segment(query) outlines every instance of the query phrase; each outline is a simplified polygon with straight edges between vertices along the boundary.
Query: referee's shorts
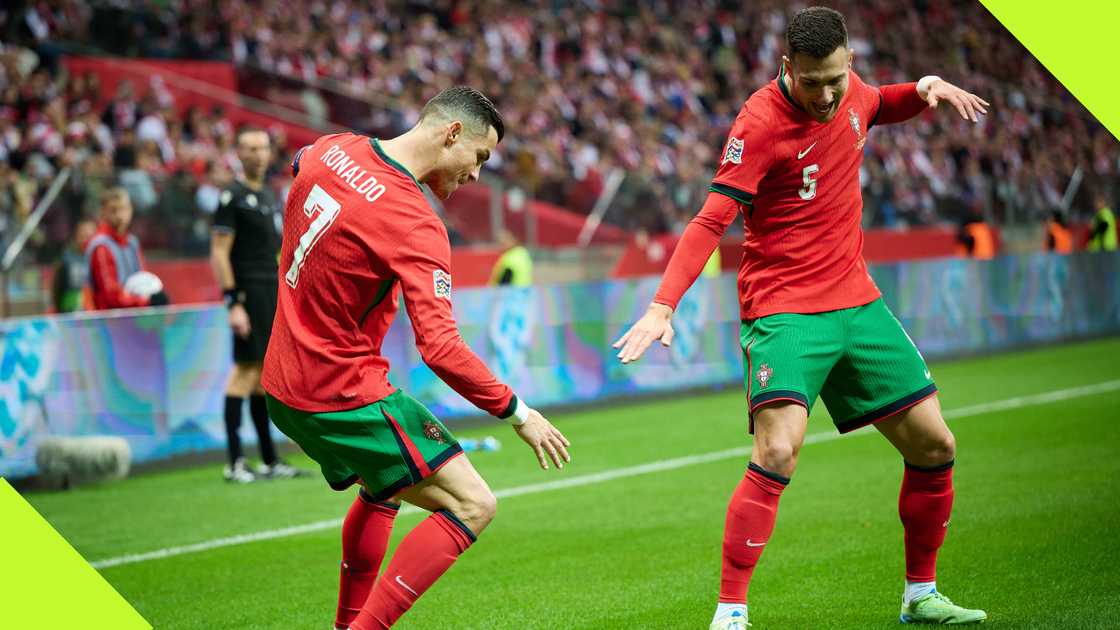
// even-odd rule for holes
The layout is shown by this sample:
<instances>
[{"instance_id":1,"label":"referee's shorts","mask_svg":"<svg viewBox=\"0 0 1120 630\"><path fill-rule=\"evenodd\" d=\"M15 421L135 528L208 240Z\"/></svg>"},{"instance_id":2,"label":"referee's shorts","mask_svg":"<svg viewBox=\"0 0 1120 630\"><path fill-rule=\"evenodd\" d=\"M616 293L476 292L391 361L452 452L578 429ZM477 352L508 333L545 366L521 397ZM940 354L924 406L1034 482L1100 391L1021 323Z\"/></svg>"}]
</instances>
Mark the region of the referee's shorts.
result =
<instances>
[{"instance_id":1,"label":"referee's shorts","mask_svg":"<svg viewBox=\"0 0 1120 630\"><path fill-rule=\"evenodd\" d=\"M277 306L278 280L274 275L271 279L252 279L238 285L245 295L244 305L250 321L250 334L244 338L233 333L233 358L235 362L262 362L269 342L271 330Z\"/></svg>"}]
</instances>

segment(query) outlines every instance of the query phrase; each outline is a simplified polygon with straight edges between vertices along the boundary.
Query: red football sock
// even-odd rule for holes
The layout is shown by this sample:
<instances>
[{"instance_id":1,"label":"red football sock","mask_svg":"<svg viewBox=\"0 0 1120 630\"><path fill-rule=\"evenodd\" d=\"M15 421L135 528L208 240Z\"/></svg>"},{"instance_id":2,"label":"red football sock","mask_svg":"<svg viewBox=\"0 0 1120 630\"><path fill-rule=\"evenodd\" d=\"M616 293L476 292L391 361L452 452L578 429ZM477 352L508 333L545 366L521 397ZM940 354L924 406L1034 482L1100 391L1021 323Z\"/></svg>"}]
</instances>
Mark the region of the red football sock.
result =
<instances>
[{"instance_id":1,"label":"red football sock","mask_svg":"<svg viewBox=\"0 0 1120 630\"><path fill-rule=\"evenodd\" d=\"M954 495L952 480L952 461L944 465L931 468L920 468L906 464L899 500L899 513L904 529L904 539L906 570L906 579L911 582L931 582L936 580L936 561L937 553L944 540L950 517Z\"/></svg>"},{"instance_id":2,"label":"red football sock","mask_svg":"<svg viewBox=\"0 0 1120 630\"><path fill-rule=\"evenodd\" d=\"M723 556L719 602L746 604L751 575L774 528L780 495L788 483L789 479L768 471L751 462L747 472L732 495L726 517L723 548Z\"/></svg>"},{"instance_id":3,"label":"red football sock","mask_svg":"<svg viewBox=\"0 0 1120 630\"><path fill-rule=\"evenodd\" d=\"M335 626L345 628L357 617L373 586L382 561L387 549L392 527L400 506L386 503L375 503L362 489L347 513L342 526L342 556L338 605Z\"/></svg>"},{"instance_id":4,"label":"red football sock","mask_svg":"<svg viewBox=\"0 0 1120 630\"><path fill-rule=\"evenodd\" d=\"M418 525L402 540L385 571L374 587L357 618L350 625L351 630L377 630L391 627L415 602L454 562L474 542L474 534L450 512L442 510L433 514Z\"/></svg>"}]
</instances>

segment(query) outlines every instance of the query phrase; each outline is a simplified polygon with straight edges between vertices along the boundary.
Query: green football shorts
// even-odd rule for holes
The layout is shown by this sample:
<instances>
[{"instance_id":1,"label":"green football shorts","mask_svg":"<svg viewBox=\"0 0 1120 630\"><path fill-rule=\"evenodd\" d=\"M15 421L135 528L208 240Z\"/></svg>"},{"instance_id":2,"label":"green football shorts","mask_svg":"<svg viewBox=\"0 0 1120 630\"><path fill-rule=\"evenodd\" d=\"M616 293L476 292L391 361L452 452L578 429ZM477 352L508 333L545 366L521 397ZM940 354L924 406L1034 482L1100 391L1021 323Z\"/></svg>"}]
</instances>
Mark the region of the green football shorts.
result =
<instances>
[{"instance_id":1,"label":"green football shorts","mask_svg":"<svg viewBox=\"0 0 1120 630\"><path fill-rule=\"evenodd\" d=\"M342 491L361 479L378 502L390 498L402 489L413 485L432 474L448 461L462 453L462 449L450 431L423 405L399 389L386 398L362 407L346 411L313 413L296 410L270 396L266 398L269 412L274 424L320 465L322 473L331 488Z\"/></svg>"},{"instance_id":2,"label":"green football shorts","mask_svg":"<svg viewBox=\"0 0 1120 630\"><path fill-rule=\"evenodd\" d=\"M842 433L879 421L911 407L934 394L936 389L924 359L900 324L880 298L862 306L814 314L781 313L744 321L741 325L741 344L744 352L745 382L751 417L750 432L754 431L754 414L761 406L778 401L793 401L811 410L819 394L823 399L837 428Z\"/></svg>"}]
</instances>

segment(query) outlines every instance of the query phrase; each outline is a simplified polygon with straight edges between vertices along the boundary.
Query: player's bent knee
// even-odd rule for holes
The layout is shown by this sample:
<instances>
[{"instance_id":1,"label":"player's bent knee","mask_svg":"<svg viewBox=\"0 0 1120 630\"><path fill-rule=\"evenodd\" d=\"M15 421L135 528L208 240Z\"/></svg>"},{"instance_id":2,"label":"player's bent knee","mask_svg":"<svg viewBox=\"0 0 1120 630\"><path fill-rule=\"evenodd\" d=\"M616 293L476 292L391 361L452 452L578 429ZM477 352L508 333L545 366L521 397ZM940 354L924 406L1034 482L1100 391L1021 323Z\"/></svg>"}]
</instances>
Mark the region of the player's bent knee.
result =
<instances>
[{"instance_id":1,"label":"player's bent knee","mask_svg":"<svg viewBox=\"0 0 1120 630\"><path fill-rule=\"evenodd\" d=\"M951 432L946 430L943 435L932 441L927 446L926 458L935 464L946 463L955 459L956 455L956 443L955 438Z\"/></svg>"},{"instance_id":2,"label":"player's bent knee","mask_svg":"<svg viewBox=\"0 0 1120 630\"><path fill-rule=\"evenodd\" d=\"M791 477L796 466L797 454L797 446L791 442L784 440L769 440L762 444L755 443L753 460L757 461L758 465L767 470L785 477Z\"/></svg>"},{"instance_id":3,"label":"player's bent knee","mask_svg":"<svg viewBox=\"0 0 1120 630\"><path fill-rule=\"evenodd\" d=\"M456 516L471 528L476 535L492 521L496 513L497 505L497 499L488 488L481 488L462 498L454 511Z\"/></svg>"},{"instance_id":4,"label":"player's bent knee","mask_svg":"<svg viewBox=\"0 0 1120 630\"><path fill-rule=\"evenodd\" d=\"M927 436L914 446L906 456L910 463L920 466L938 466L953 461L956 456L956 444L954 435L947 429L934 435Z\"/></svg>"}]
</instances>

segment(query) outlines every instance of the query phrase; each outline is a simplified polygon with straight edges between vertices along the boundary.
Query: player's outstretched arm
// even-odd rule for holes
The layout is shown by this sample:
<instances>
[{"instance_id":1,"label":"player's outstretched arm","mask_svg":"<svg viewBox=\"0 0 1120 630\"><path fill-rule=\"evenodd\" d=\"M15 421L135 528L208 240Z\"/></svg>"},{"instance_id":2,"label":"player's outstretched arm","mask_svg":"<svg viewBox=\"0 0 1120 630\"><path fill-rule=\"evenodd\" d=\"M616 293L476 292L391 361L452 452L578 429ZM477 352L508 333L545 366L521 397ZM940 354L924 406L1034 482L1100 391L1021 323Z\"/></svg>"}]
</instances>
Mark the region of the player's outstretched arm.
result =
<instances>
[{"instance_id":1,"label":"player's outstretched arm","mask_svg":"<svg viewBox=\"0 0 1120 630\"><path fill-rule=\"evenodd\" d=\"M424 362L449 386L473 404L496 417L509 420L520 438L532 448L542 468L547 470L549 458L558 469L571 460L567 450L571 443L549 421L514 395L510 388L497 379L461 338L456 327L451 304L450 248L446 233L434 217L418 225L404 241L393 258L393 268L401 282L405 305L412 323L418 349Z\"/></svg>"},{"instance_id":2,"label":"player's outstretched arm","mask_svg":"<svg viewBox=\"0 0 1120 630\"><path fill-rule=\"evenodd\" d=\"M965 120L970 120L975 123L979 121L979 116L987 113L986 108L990 104L979 97L937 77L933 77L928 86L919 81L918 88L919 95L928 103L931 108L937 108L942 101L950 103ZM926 88L924 95L922 88Z\"/></svg>"},{"instance_id":3,"label":"player's outstretched arm","mask_svg":"<svg viewBox=\"0 0 1120 630\"><path fill-rule=\"evenodd\" d=\"M541 468L545 470L549 469L549 458L558 469L562 469L571 459L567 449L570 443L566 437L548 421L545 417L535 410L529 408L527 416L522 423L513 425L518 435L535 453Z\"/></svg>"},{"instance_id":4,"label":"player's outstretched arm","mask_svg":"<svg viewBox=\"0 0 1120 630\"><path fill-rule=\"evenodd\" d=\"M712 192L708 196L701 210L687 226L670 259L657 294L643 317L626 332L612 347L620 350L618 357L623 363L635 362L654 341L659 341L666 347L671 345L674 332L670 320L676 306L683 295L695 281L709 258L717 247L724 232L740 211L740 202L723 194Z\"/></svg>"},{"instance_id":5,"label":"player's outstretched arm","mask_svg":"<svg viewBox=\"0 0 1120 630\"><path fill-rule=\"evenodd\" d=\"M675 333L672 327L671 320L673 309L666 305L653 302L649 307L644 315L618 340L612 346L620 350L617 356L624 364L638 360L654 341L660 341L665 348L670 346Z\"/></svg>"}]
</instances>

